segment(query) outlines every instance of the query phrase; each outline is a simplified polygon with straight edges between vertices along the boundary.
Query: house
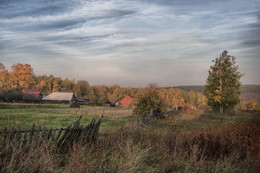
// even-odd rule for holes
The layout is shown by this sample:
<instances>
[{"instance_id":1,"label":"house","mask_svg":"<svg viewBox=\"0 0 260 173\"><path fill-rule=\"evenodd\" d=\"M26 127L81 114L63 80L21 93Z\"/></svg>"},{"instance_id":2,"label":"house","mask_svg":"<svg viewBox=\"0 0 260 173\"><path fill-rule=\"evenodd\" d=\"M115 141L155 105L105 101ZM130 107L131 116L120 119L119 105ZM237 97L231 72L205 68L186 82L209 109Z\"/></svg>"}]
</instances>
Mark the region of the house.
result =
<instances>
[{"instance_id":1,"label":"house","mask_svg":"<svg viewBox=\"0 0 260 173\"><path fill-rule=\"evenodd\" d=\"M127 108L133 103L134 99L135 98L129 95L126 96L122 99L115 103L115 106L118 107Z\"/></svg>"},{"instance_id":2,"label":"house","mask_svg":"<svg viewBox=\"0 0 260 173\"><path fill-rule=\"evenodd\" d=\"M77 100L77 99L73 93L72 92L60 91L58 92L54 92L50 94L42 99L43 103L65 103L70 104L72 102L76 102Z\"/></svg>"},{"instance_id":3,"label":"house","mask_svg":"<svg viewBox=\"0 0 260 173\"><path fill-rule=\"evenodd\" d=\"M25 89L23 90L22 91L22 92L25 98L30 99L41 100L43 97L42 93L37 89Z\"/></svg>"}]
</instances>

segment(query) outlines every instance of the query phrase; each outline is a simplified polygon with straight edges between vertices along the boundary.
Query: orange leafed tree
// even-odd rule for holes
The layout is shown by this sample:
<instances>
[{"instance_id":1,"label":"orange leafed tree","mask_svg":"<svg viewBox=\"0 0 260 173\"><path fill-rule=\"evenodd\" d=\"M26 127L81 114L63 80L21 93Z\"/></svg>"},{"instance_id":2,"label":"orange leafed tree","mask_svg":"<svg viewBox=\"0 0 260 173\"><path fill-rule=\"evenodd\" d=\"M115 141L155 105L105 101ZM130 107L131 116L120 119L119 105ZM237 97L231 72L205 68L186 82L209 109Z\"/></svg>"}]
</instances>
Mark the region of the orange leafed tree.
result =
<instances>
[{"instance_id":1,"label":"orange leafed tree","mask_svg":"<svg viewBox=\"0 0 260 173\"><path fill-rule=\"evenodd\" d=\"M75 89L76 95L80 97L86 96L88 92L89 88L89 84L88 82L83 80L80 80L76 82Z\"/></svg>"},{"instance_id":2,"label":"orange leafed tree","mask_svg":"<svg viewBox=\"0 0 260 173\"><path fill-rule=\"evenodd\" d=\"M0 88L8 88L9 74L5 67L1 62L0 64Z\"/></svg>"},{"instance_id":3,"label":"orange leafed tree","mask_svg":"<svg viewBox=\"0 0 260 173\"><path fill-rule=\"evenodd\" d=\"M10 68L12 68L12 72L10 74L10 78L11 88L17 88L26 89L31 87L34 83L33 74L33 70L29 64L19 64L19 63L14 65Z\"/></svg>"}]
</instances>

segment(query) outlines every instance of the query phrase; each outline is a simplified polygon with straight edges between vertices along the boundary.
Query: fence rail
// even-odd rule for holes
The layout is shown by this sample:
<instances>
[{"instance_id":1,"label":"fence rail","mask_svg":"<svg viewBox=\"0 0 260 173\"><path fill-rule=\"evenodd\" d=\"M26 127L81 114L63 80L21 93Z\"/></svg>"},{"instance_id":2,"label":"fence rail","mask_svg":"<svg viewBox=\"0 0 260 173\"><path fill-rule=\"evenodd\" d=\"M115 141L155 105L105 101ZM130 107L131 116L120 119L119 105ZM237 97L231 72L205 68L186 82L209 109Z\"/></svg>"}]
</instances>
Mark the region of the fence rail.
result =
<instances>
[{"instance_id":1,"label":"fence rail","mask_svg":"<svg viewBox=\"0 0 260 173\"><path fill-rule=\"evenodd\" d=\"M87 126L80 125L80 120L82 116L78 120L66 128L54 128L38 127L37 129L34 123L31 128L22 130L13 128L5 128L0 131L0 147L3 148L13 147L17 148L32 147L37 147L44 143L44 142L49 141L54 142L61 151L66 151L75 143L80 143L84 145L90 142L94 142L98 139L98 135L99 129L102 119L97 119L93 118L91 122Z\"/></svg>"}]
</instances>

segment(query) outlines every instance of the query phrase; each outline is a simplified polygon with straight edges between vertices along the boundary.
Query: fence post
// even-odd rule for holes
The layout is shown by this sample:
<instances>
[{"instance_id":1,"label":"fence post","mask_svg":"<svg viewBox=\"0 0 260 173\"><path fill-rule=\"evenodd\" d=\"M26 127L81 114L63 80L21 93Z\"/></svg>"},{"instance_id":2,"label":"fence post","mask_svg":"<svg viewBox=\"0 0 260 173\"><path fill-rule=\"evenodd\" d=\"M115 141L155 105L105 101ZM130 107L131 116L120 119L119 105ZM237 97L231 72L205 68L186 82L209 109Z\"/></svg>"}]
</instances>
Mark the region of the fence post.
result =
<instances>
[{"instance_id":1,"label":"fence post","mask_svg":"<svg viewBox=\"0 0 260 173\"><path fill-rule=\"evenodd\" d=\"M35 128L35 124L33 124L30 130L29 143L30 144L32 144L32 140L34 133Z\"/></svg>"}]
</instances>

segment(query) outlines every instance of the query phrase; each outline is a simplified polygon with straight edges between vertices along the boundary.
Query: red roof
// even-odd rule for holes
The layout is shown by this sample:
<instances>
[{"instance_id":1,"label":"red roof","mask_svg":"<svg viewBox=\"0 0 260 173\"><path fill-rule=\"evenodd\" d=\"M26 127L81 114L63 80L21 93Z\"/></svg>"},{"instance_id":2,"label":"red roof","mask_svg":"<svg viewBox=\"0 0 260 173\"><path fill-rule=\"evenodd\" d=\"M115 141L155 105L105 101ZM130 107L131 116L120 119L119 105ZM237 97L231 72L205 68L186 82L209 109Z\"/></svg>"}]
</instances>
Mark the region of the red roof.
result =
<instances>
[{"instance_id":1,"label":"red roof","mask_svg":"<svg viewBox=\"0 0 260 173\"><path fill-rule=\"evenodd\" d=\"M123 98L123 99L118 102L121 104L131 104L132 103L134 98L128 95L127 96Z\"/></svg>"},{"instance_id":2,"label":"red roof","mask_svg":"<svg viewBox=\"0 0 260 173\"><path fill-rule=\"evenodd\" d=\"M23 91L24 93L31 92L41 92L37 89L24 89Z\"/></svg>"},{"instance_id":3,"label":"red roof","mask_svg":"<svg viewBox=\"0 0 260 173\"><path fill-rule=\"evenodd\" d=\"M37 89L25 89L21 91L25 94L29 94L37 96L41 94L41 92Z\"/></svg>"}]
</instances>

